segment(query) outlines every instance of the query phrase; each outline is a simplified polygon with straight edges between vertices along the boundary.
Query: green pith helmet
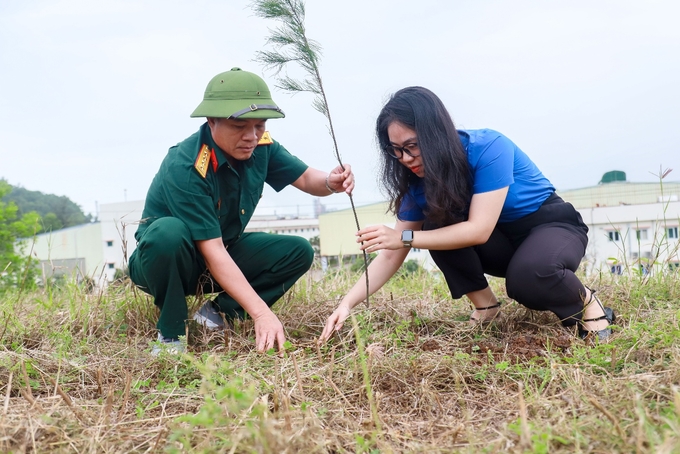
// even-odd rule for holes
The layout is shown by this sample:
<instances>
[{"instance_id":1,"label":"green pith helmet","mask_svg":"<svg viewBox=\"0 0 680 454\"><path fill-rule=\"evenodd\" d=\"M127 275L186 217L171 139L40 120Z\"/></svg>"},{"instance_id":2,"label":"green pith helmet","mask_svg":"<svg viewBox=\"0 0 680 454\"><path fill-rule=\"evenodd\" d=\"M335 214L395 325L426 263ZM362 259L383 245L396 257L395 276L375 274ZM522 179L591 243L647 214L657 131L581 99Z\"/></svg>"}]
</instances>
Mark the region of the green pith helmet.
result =
<instances>
[{"instance_id":1,"label":"green pith helmet","mask_svg":"<svg viewBox=\"0 0 680 454\"><path fill-rule=\"evenodd\" d=\"M229 118L250 119L268 119L285 117L284 113L273 101L269 90L263 79L253 73L241 70L237 66L228 71L217 75L208 83L203 100L190 116L195 117Z\"/></svg>"}]
</instances>

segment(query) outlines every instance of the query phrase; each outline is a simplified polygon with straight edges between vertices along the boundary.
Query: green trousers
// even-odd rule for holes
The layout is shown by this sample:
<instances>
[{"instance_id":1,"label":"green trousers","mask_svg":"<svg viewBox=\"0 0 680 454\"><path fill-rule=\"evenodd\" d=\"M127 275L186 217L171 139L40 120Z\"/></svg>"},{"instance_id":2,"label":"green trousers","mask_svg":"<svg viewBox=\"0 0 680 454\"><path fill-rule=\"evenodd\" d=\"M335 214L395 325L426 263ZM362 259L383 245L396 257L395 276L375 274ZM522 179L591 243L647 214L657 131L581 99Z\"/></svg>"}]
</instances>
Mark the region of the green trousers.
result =
<instances>
[{"instance_id":1,"label":"green trousers","mask_svg":"<svg viewBox=\"0 0 680 454\"><path fill-rule=\"evenodd\" d=\"M132 281L144 291L154 297L154 304L160 308L160 315L157 326L164 337L173 338L185 334L185 322L189 316L185 296L203 293L219 293L216 301L227 318L242 318L246 315L244 309L210 277L203 259L191 238L189 230L181 220L171 217L157 219L145 232L129 260L129 270ZM254 232L242 234L238 241L228 247L228 252L258 295L271 307L311 266L314 253L310 243L301 237Z\"/></svg>"}]
</instances>

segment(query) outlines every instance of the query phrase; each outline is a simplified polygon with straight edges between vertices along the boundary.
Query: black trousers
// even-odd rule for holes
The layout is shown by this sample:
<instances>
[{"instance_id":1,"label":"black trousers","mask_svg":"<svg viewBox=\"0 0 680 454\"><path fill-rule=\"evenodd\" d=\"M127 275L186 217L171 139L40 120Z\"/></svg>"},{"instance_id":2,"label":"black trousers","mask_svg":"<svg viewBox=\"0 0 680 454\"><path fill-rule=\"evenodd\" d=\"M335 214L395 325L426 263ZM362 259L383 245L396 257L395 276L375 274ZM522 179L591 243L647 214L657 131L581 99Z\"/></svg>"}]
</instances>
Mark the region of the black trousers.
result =
<instances>
[{"instance_id":1,"label":"black trousers","mask_svg":"<svg viewBox=\"0 0 680 454\"><path fill-rule=\"evenodd\" d=\"M484 274L505 278L507 295L532 310L551 311L557 315L565 326L573 325L582 318L584 287L575 274L586 249L588 227L584 224L580 215L571 204L564 202L558 195L552 194L537 211L516 221L498 224L486 244L456 250L440 251L430 250L431 256L443 273L453 298L457 299L468 293L484 289L489 285ZM436 228L426 222L424 230Z\"/></svg>"}]
</instances>

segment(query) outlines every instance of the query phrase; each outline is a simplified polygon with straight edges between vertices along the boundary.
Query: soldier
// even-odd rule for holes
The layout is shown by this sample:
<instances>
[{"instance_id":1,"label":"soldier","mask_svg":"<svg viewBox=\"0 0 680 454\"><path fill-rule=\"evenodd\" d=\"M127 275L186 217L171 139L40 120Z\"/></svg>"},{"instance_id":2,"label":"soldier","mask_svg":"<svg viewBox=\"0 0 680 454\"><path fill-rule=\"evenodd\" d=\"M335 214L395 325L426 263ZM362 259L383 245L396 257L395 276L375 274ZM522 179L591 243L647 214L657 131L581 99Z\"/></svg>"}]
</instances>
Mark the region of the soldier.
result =
<instances>
[{"instance_id":1,"label":"soldier","mask_svg":"<svg viewBox=\"0 0 680 454\"><path fill-rule=\"evenodd\" d=\"M263 352L275 346L282 350L285 338L282 324L270 308L312 265L313 249L307 240L299 237L244 231L262 194L265 182L278 191L289 185L314 196L325 196L342 191L350 195L355 184L350 165L339 166L328 173L309 167L273 139L265 129L267 119L284 118L284 113L274 102L264 81L258 75L236 68L213 77L207 86L203 100L190 116L208 118L197 132L169 150L149 188L140 225L135 235L138 244L129 261L130 276L134 283L153 296L160 310L158 344L151 353L158 354L163 346L182 351L179 336L184 334L188 311L185 296L200 293L220 292L216 300L205 303L193 318L212 329L225 329L222 314L227 320L244 317L246 313L254 320L257 350Z\"/></svg>"}]
</instances>

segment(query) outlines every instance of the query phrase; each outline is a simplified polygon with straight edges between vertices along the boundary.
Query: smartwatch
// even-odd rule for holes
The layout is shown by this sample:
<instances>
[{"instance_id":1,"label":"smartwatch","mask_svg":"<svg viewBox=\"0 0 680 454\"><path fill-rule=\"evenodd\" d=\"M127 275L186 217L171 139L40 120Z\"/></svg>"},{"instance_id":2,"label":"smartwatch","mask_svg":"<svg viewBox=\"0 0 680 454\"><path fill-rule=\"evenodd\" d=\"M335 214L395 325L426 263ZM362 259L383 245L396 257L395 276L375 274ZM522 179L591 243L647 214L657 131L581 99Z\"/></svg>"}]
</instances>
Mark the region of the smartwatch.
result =
<instances>
[{"instance_id":1,"label":"smartwatch","mask_svg":"<svg viewBox=\"0 0 680 454\"><path fill-rule=\"evenodd\" d=\"M412 242L414 238L413 230L403 230L401 234L401 240L403 244L404 247L410 247L412 246Z\"/></svg>"}]
</instances>

